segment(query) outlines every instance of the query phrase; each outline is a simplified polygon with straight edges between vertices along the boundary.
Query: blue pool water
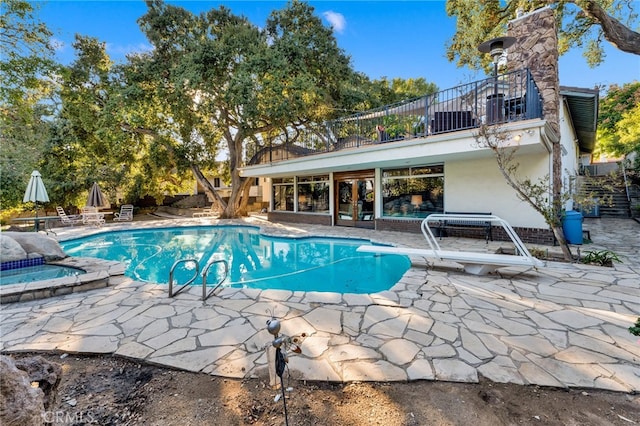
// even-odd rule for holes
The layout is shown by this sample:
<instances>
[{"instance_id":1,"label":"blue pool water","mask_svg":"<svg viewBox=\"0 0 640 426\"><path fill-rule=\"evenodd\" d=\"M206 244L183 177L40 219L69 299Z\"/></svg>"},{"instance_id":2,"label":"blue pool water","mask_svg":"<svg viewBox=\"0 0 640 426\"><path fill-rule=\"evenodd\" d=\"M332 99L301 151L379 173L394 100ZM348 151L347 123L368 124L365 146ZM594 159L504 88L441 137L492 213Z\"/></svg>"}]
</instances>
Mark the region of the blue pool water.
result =
<instances>
[{"instance_id":1,"label":"blue pool water","mask_svg":"<svg viewBox=\"0 0 640 426\"><path fill-rule=\"evenodd\" d=\"M27 283L55 279L69 276L73 276L86 273L85 271L75 268L56 265L50 265L44 264L42 265L32 266L14 269L4 270L0 272L0 285L5 285L21 283Z\"/></svg>"},{"instance_id":2,"label":"blue pool water","mask_svg":"<svg viewBox=\"0 0 640 426\"><path fill-rule=\"evenodd\" d=\"M411 266L407 256L388 255L382 256L370 253L357 253L356 248L363 244L371 244L368 240L329 238L305 238L297 239L261 236L257 228L242 226L205 226L198 227L116 231L90 236L61 243L63 250L71 256L92 257L123 262L127 265L125 274L135 280L154 283L167 284L170 270L175 261L190 258L198 260L202 270L207 263L213 260L224 259L229 262L229 274L224 286L266 289L284 289L294 291L311 291L349 293L374 293L391 288ZM194 275L193 263L186 263L175 270L174 281L177 285L185 283ZM223 268L212 268L206 282L213 286L221 276ZM197 279L194 284L202 285L202 279Z\"/></svg>"}]
</instances>

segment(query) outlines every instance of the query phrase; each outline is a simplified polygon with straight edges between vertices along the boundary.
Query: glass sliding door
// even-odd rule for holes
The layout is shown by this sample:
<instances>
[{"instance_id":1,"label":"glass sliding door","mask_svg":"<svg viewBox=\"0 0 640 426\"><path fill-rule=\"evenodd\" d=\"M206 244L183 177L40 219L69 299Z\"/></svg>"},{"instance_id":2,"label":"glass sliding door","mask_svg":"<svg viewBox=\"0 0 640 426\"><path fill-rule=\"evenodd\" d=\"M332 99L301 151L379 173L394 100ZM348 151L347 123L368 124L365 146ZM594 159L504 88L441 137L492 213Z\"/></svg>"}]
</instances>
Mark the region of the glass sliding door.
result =
<instances>
[{"instance_id":1,"label":"glass sliding door","mask_svg":"<svg viewBox=\"0 0 640 426\"><path fill-rule=\"evenodd\" d=\"M336 225L374 228L374 179L372 171L364 173L353 173L348 175L336 176L335 182L336 196L336 212L335 210Z\"/></svg>"}]
</instances>

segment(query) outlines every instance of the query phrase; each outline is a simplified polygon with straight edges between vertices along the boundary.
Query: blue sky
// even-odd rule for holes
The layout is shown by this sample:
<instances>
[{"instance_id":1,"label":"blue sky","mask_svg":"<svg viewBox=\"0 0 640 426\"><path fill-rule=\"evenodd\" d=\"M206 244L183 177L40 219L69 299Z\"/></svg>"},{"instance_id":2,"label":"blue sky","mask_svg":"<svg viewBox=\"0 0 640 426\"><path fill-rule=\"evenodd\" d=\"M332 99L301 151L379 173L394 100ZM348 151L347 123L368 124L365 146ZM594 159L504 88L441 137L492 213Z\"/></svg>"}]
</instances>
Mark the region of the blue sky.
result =
<instances>
[{"instance_id":1,"label":"blue sky","mask_svg":"<svg viewBox=\"0 0 640 426\"><path fill-rule=\"evenodd\" d=\"M455 32L455 20L446 16L444 1L355 1L311 1L310 3L327 26L332 25L338 44L352 59L353 68L375 79L382 77L418 78L422 77L443 89L483 78L484 73L456 67L445 58L445 45ZM61 43L58 58L65 63L73 59L72 41L75 33L92 36L107 43L108 54L116 61L123 61L125 53L149 49L149 44L137 25L137 19L147 11L143 0L100 1L96 0L73 1L37 1L40 8L38 15L55 33L55 38ZM621 84L640 79L640 56L623 53L606 43L606 59L604 64L594 69L589 68L579 51L571 52L560 59L560 79L562 85L589 88L599 85ZM263 26L271 12L286 5L285 1L213 1L194 0L167 2L185 8L196 14L225 4L234 14L247 16L255 25Z\"/></svg>"}]
</instances>

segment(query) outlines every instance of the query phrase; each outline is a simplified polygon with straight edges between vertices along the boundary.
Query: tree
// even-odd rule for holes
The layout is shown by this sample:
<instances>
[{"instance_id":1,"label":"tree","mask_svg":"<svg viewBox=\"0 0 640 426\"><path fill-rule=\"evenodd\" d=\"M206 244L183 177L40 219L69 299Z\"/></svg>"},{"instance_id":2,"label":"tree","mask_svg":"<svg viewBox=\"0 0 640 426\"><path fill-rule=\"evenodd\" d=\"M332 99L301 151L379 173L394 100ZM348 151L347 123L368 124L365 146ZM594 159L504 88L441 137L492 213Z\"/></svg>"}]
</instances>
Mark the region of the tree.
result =
<instances>
[{"instance_id":1,"label":"tree","mask_svg":"<svg viewBox=\"0 0 640 426\"><path fill-rule=\"evenodd\" d=\"M363 90L366 90L366 103L362 105L358 105L358 110L363 111L394 103L435 93L438 91L438 87L433 83L429 83L423 78L410 78L408 79L394 78L390 80L385 77L380 78L382 79L370 81L366 80L361 83Z\"/></svg>"},{"instance_id":2,"label":"tree","mask_svg":"<svg viewBox=\"0 0 640 426\"><path fill-rule=\"evenodd\" d=\"M50 106L42 102L52 92L51 75L57 68L51 59L53 51L50 45L51 33L46 26L38 20L32 3L18 0L3 0L1 4L0 25L0 79L0 124L2 130L0 137L0 202L3 208L20 205L31 171L38 166L44 142L50 125L42 118L50 114Z\"/></svg>"},{"instance_id":3,"label":"tree","mask_svg":"<svg viewBox=\"0 0 640 426\"><path fill-rule=\"evenodd\" d=\"M548 5L553 8L558 23L559 33L559 50L560 55L575 47L584 47L583 55L590 66L595 67L604 61L602 42L604 38L617 48L628 53L640 55L640 33L630 29L638 26L638 15L634 10L634 0L609 0L605 1L587 0L483 0L476 1L460 0L447 0L446 7L448 15L456 17L457 30L447 46L447 56L450 61L456 61L458 66L466 65L474 69L488 69L490 58L486 55L479 55L477 48L484 41L504 35L508 21L515 18L517 9L529 12Z\"/></svg>"},{"instance_id":4,"label":"tree","mask_svg":"<svg viewBox=\"0 0 640 426\"><path fill-rule=\"evenodd\" d=\"M0 99L3 109L11 104L14 117L18 114L25 112L27 116L31 115L30 110L34 100L47 91L49 87L45 78L50 72L55 70L55 65L52 59L53 49L50 43L52 34L44 23L40 22L37 17L32 3L20 0L2 0L2 11L0 18L0 50L2 54L0 58L0 78L2 82L0 86Z\"/></svg>"},{"instance_id":5,"label":"tree","mask_svg":"<svg viewBox=\"0 0 640 426\"><path fill-rule=\"evenodd\" d=\"M612 85L605 96L600 101L599 106L597 144L594 155L607 154L615 156L624 156L635 151L640 153L640 82L632 82L620 86Z\"/></svg>"},{"instance_id":6,"label":"tree","mask_svg":"<svg viewBox=\"0 0 640 426\"><path fill-rule=\"evenodd\" d=\"M245 147L249 140L264 146L269 142L258 135L278 134L285 143L312 126L335 114L354 93L348 89L356 77L350 66L350 60L338 47L330 29L324 27L307 4L295 1L282 10L273 12L262 30L244 18L232 15L228 9L221 7L196 16L181 8L165 4L161 1L148 1L148 11L138 22L154 48L152 52L130 58L130 68L127 72L129 89L127 102L139 104L134 110L140 111L143 105L153 105L154 114L131 116L132 121L122 124L132 132L147 132L153 136L155 143L176 159L179 168L189 168L208 194L223 211L222 216L228 218L246 214L249 190L252 180L240 176L239 168L246 164ZM203 171L214 167L216 154L225 147L231 173L232 192L227 204L206 179Z\"/></svg>"},{"instance_id":7,"label":"tree","mask_svg":"<svg viewBox=\"0 0 640 426\"><path fill-rule=\"evenodd\" d=\"M124 100L128 90L124 83L123 70L112 62L106 52L106 44L94 38L77 35L73 46L76 52L76 59L68 66L60 68L58 107L53 121L52 132L44 150L43 172L54 180L49 189L50 195L64 205L82 205L85 201L84 197L94 181L98 182L112 203L131 202L147 195L162 199L167 192L174 193L180 184L182 175L175 172L175 162L159 150L150 148L148 135L130 132L122 128L122 123L132 115L132 108ZM142 115L146 110L134 112Z\"/></svg>"},{"instance_id":8,"label":"tree","mask_svg":"<svg viewBox=\"0 0 640 426\"><path fill-rule=\"evenodd\" d=\"M42 118L48 114L48 108L36 104L31 107L31 115L26 116L27 110L16 116L9 113L0 115L0 127L2 131L0 138L0 204L3 209L19 206L22 202L29 177L32 171L39 168L44 146L49 133L50 123ZM48 182L50 177L45 173L44 178Z\"/></svg>"}]
</instances>

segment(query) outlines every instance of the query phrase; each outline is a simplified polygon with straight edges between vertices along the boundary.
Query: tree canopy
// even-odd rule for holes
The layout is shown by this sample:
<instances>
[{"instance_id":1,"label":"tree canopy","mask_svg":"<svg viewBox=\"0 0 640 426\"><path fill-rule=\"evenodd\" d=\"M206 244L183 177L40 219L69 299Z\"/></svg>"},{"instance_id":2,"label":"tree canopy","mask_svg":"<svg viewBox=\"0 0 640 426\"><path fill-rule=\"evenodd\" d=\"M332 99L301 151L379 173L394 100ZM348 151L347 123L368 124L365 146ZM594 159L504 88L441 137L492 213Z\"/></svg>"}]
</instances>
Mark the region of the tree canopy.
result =
<instances>
[{"instance_id":1,"label":"tree canopy","mask_svg":"<svg viewBox=\"0 0 640 426\"><path fill-rule=\"evenodd\" d=\"M508 21L516 18L516 11L530 12L544 6L550 6L554 11L558 25L559 51L562 54L573 48L582 48L584 56L589 66L594 67L604 62L603 42L607 41L620 50L630 53L640 55L640 33L634 30L638 25L638 14L634 9L638 3L631 0L491 0L447 0L446 9L448 15L456 18L456 32L447 46L447 58L451 61L456 61L458 66L468 66L474 69L488 69L490 58L478 52L478 45L485 41L505 34Z\"/></svg>"},{"instance_id":2,"label":"tree canopy","mask_svg":"<svg viewBox=\"0 0 640 426\"><path fill-rule=\"evenodd\" d=\"M246 18L235 16L223 6L195 16L187 10L158 1L148 1L148 11L138 22L154 48L151 52L130 58L130 67L127 72L128 102L141 102L135 110L141 111L142 105L153 105L155 113L144 116L137 114L137 125L125 124L128 131L152 133L156 144L182 160L177 166L190 169L200 183L224 210L223 217L233 217L245 211L250 180L240 177L239 169L246 161L244 147L247 140L263 141L255 135L284 134L324 120L350 100L350 85L356 78L348 56L338 47L330 29L325 27L307 4L295 1L282 10L274 11L262 29L249 22ZM204 176L203 170L214 166L214 159L223 146L227 151L231 177L232 194L228 203L224 203Z\"/></svg>"},{"instance_id":3,"label":"tree canopy","mask_svg":"<svg viewBox=\"0 0 640 426\"><path fill-rule=\"evenodd\" d=\"M2 131L0 135L0 202L3 208L16 205L20 201L32 170L38 166L42 151L42 147L47 137L49 124L43 119L51 114L51 105L41 102L52 94L52 74L57 68L51 57L53 52L50 42L51 33L44 23L38 20L35 7L31 2L17 0L3 0L1 4L0 23L0 79L0 125Z\"/></svg>"},{"instance_id":4,"label":"tree canopy","mask_svg":"<svg viewBox=\"0 0 640 426\"><path fill-rule=\"evenodd\" d=\"M598 142L595 154L602 154L616 156L623 156L635 151L640 153L640 82L632 82L620 86L612 85L605 96L601 98L599 106L598 131L597 138Z\"/></svg>"}]
</instances>

